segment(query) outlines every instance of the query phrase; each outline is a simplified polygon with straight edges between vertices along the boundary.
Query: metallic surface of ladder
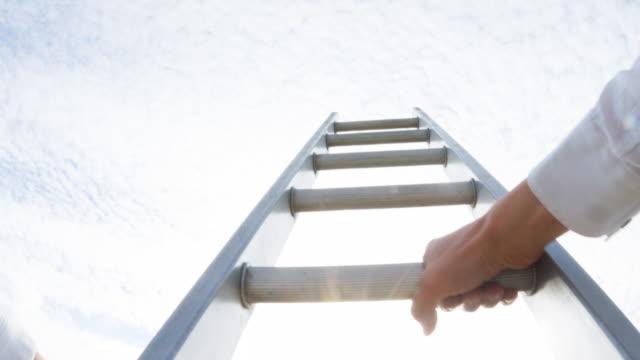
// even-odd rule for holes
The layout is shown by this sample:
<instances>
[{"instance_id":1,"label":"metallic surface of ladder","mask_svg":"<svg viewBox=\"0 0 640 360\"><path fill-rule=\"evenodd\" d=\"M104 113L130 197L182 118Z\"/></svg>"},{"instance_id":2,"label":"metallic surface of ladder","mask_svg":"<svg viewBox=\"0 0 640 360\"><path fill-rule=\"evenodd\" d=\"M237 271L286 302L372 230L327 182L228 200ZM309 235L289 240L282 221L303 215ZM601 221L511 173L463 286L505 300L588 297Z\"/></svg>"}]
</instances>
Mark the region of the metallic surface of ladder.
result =
<instances>
[{"instance_id":1,"label":"metallic surface of ladder","mask_svg":"<svg viewBox=\"0 0 640 360\"><path fill-rule=\"evenodd\" d=\"M230 359L251 312L252 304L263 302L299 302L409 299L414 295L423 264L395 264L358 266L278 268L273 266L295 221L296 212L469 204L475 217L483 215L492 204L507 193L506 189L423 111L416 107L416 118L345 122L336 122L337 114L331 114L315 133L242 224L155 336L139 358L145 360L170 359ZM636 329L608 297L557 242L553 242L534 269L504 271L493 279L506 287L529 292L525 299L558 358L602 359L625 358L640 358L640 336ZM317 171L332 169L442 164L452 183L328 189L310 189ZM427 141L430 149L326 154L328 147Z\"/></svg>"}]
</instances>

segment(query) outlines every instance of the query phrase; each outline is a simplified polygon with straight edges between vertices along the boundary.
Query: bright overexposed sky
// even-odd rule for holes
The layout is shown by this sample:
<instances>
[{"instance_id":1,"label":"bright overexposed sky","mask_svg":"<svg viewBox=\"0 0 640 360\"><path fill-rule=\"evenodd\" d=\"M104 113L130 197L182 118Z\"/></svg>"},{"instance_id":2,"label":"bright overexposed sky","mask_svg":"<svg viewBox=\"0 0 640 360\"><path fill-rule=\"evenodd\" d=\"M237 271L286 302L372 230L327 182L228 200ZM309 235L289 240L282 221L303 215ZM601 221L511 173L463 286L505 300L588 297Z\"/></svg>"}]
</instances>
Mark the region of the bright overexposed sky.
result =
<instances>
[{"instance_id":1,"label":"bright overexposed sky","mask_svg":"<svg viewBox=\"0 0 640 360\"><path fill-rule=\"evenodd\" d=\"M508 188L515 186L589 109L607 80L640 56L640 5L627 1L339 1L166 1L136 0L84 1L7 0L0 2L0 305L10 305L48 358L135 358L258 200L329 113L338 110L344 120L410 116L412 106L420 106L445 128ZM256 311L235 357L342 358L366 355L373 358L438 356L453 359L473 348L477 357L495 350L496 343L519 350L526 341L522 328L536 336L535 326L520 303L505 311L448 314L435 337L424 340L410 316L407 301L385 304L265 306ZM303 214L280 261L282 265L417 261L429 238L445 234L471 218L463 207L317 214ZM628 282L640 269L630 254L638 254L640 226L635 220L608 242L569 235L562 241L636 325L640 324L640 286ZM437 181L439 169L411 169L321 173L316 186L364 185L368 182ZM502 350L491 357L508 358L513 354ZM508 332L514 339L497 343Z\"/></svg>"}]
</instances>

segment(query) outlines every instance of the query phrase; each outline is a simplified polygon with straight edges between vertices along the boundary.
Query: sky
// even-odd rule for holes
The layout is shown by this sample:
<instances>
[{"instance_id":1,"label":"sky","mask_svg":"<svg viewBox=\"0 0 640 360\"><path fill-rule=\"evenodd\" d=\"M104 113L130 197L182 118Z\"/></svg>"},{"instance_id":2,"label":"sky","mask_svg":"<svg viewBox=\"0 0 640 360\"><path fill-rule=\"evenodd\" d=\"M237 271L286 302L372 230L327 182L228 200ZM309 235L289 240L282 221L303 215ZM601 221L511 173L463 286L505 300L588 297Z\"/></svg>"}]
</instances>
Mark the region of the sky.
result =
<instances>
[{"instance_id":1,"label":"sky","mask_svg":"<svg viewBox=\"0 0 640 360\"><path fill-rule=\"evenodd\" d=\"M411 108L420 106L454 136L508 189L516 185L592 107L606 81L640 55L640 4L632 1L369 1L144 1L140 0L84 1L7 0L0 2L0 305L8 305L23 321L44 354L51 358L135 358L251 209L329 113L336 110L344 120L411 116ZM454 358L474 347L456 346L453 335L463 330L463 339L486 351L513 323L482 328L489 322L511 319L526 312L522 303L513 305L514 310L482 311L476 314L453 313L434 338L424 340L409 315L407 302L322 307L268 307L256 311L236 358L256 358L254 351L295 356L315 345L314 357L372 354L372 358L432 354ZM471 219L465 208L302 215L279 265L416 261L430 238L446 234ZM607 241L567 235L561 241L638 327L640 286L627 283L631 274L640 274L640 265L628 256L639 251L637 220ZM319 176L317 186L341 186L345 182L435 181L439 173L422 168L393 172L330 173ZM314 336L293 339L260 336L274 321L283 335L305 325ZM361 226L328 227L336 217L362 220ZM320 314L321 326L299 322L311 313ZM423 225L400 235L392 230L415 223ZM523 344L517 333L509 344ZM479 332L495 340L474 339ZM512 353L491 354L508 358Z\"/></svg>"}]
</instances>

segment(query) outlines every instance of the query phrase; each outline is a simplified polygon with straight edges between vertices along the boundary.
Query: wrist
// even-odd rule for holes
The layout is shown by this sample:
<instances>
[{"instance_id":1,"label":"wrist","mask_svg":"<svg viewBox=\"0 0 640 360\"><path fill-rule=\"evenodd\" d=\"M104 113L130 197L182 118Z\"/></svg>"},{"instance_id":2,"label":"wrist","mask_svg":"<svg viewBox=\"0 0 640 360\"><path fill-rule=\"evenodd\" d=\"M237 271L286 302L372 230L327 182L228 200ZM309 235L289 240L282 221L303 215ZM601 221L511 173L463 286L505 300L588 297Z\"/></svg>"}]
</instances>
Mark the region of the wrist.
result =
<instances>
[{"instance_id":1,"label":"wrist","mask_svg":"<svg viewBox=\"0 0 640 360\"><path fill-rule=\"evenodd\" d=\"M512 191L495 204L493 208L482 218L484 238L489 244L496 257L496 260L502 268L522 269L527 267L536 261L539 257L543 255L545 246L567 230L540 202L530 189L525 180Z\"/></svg>"}]
</instances>

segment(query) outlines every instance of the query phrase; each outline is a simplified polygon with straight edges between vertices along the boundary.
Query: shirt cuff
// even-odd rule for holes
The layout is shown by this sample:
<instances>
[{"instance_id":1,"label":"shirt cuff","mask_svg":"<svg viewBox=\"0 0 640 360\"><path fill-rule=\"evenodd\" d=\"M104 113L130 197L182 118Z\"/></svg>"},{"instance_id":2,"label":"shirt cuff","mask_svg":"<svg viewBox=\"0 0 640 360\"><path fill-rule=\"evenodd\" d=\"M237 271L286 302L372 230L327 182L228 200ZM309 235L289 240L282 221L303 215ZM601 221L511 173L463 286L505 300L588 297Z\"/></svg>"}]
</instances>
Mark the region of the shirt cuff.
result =
<instances>
[{"instance_id":1,"label":"shirt cuff","mask_svg":"<svg viewBox=\"0 0 640 360\"><path fill-rule=\"evenodd\" d=\"M532 191L544 206L567 228L585 236L597 236L614 233L630 219L640 206L640 177L621 159L614 154L608 145L605 134L596 121L601 116L600 109L596 107L569 135L562 143L537 166L530 173L527 180Z\"/></svg>"}]
</instances>

